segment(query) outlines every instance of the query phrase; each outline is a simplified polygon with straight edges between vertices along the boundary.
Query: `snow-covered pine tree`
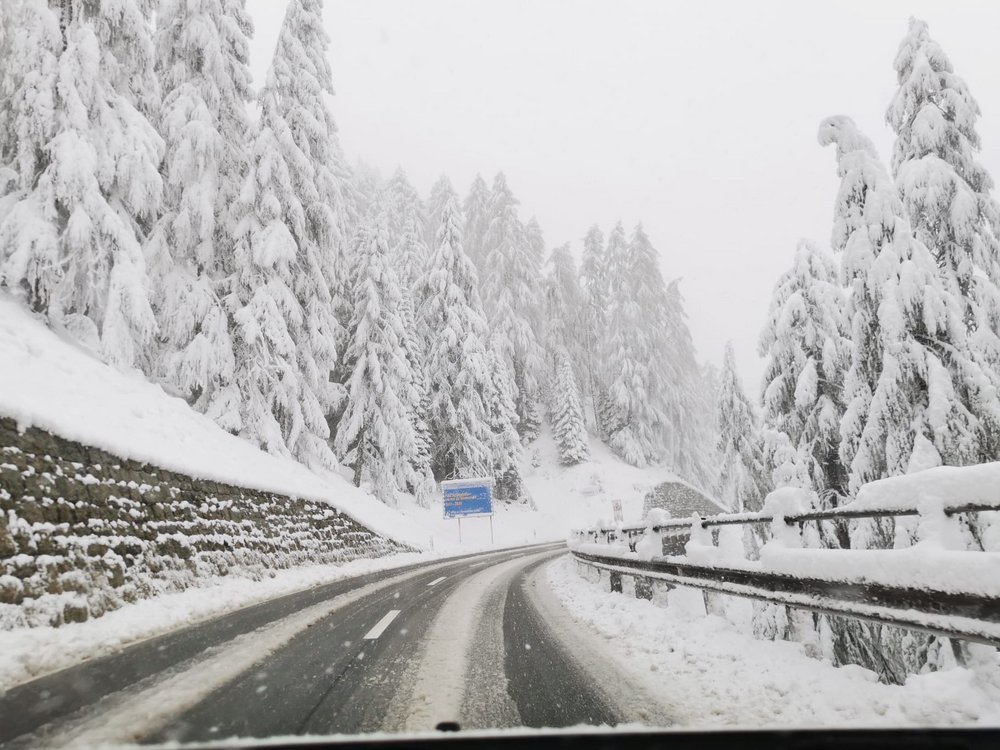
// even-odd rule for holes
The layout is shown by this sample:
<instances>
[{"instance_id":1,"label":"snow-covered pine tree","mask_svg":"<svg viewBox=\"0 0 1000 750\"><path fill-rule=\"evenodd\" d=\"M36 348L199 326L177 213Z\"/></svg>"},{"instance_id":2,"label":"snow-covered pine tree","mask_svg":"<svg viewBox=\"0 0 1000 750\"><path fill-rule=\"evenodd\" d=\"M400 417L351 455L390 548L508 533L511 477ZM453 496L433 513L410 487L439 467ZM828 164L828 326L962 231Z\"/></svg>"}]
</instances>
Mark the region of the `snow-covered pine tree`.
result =
<instances>
[{"instance_id":1,"label":"snow-covered pine tree","mask_svg":"<svg viewBox=\"0 0 1000 750\"><path fill-rule=\"evenodd\" d=\"M356 222L352 229L352 238L354 237L354 233L366 220L370 220L370 216L375 198L382 188L383 179L378 169L362 160L357 159L351 171L350 183L355 202Z\"/></svg>"},{"instance_id":2,"label":"snow-covered pine tree","mask_svg":"<svg viewBox=\"0 0 1000 750\"><path fill-rule=\"evenodd\" d=\"M489 228L490 189L481 175L477 174L471 186L468 194L463 204L463 212L465 219L464 236L464 246L467 254L474 264L481 277L484 269L486 236Z\"/></svg>"},{"instance_id":3,"label":"snow-covered pine tree","mask_svg":"<svg viewBox=\"0 0 1000 750\"><path fill-rule=\"evenodd\" d=\"M961 464L996 460L1000 455L1000 331L1000 209L990 193L994 182L976 157L981 147L976 125L980 110L963 79L956 75L946 54L930 36L925 22L912 18L894 62L899 87L885 116L897 135L891 162L897 189L917 239L933 254L947 290L961 302L969 349L941 358L955 383L956 395L974 416L975 435L956 437L954 446L938 446L945 464ZM970 359L978 365L972 370L965 365Z\"/></svg>"},{"instance_id":4,"label":"snow-covered pine tree","mask_svg":"<svg viewBox=\"0 0 1000 750\"><path fill-rule=\"evenodd\" d=\"M443 173L432 186L429 196L424 208L425 212L424 223L426 245L431 248L436 240L444 207L455 192L448 176Z\"/></svg>"},{"instance_id":5,"label":"snow-covered pine tree","mask_svg":"<svg viewBox=\"0 0 1000 750\"><path fill-rule=\"evenodd\" d=\"M411 294L418 279L422 276L429 254L428 246L425 241L421 201L417 192L410 183L402 169L397 169L389 182L385 192L389 205L389 242L398 261L397 271L403 291Z\"/></svg>"},{"instance_id":6,"label":"snow-covered pine tree","mask_svg":"<svg viewBox=\"0 0 1000 750\"><path fill-rule=\"evenodd\" d=\"M962 385L954 382L949 366L950 359L969 351L962 302L928 250L913 234L904 207L871 142L859 133L849 117L832 117L820 123L820 145L836 144L840 187L835 209L833 247L843 252L843 277L852 289L846 312L852 325L853 357L845 381L845 417L841 430L841 458L849 469L849 491L853 494L865 482L942 462L940 457L957 455L975 444L975 418L962 400ZM897 682L907 670L921 669L939 650L927 638L896 630L858 624L832 622L835 652L841 661L857 661ZM889 519L857 522L850 532L850 546L889 548L907 540L907 534ZM856 644L874 640L881 643L877 659ZM974 371L977 363L968 361L962 364ZM987 376L979 372L975 379L983 383Z\"/></svg>"},{"instance_id":7,"label":"snow-covered pine tree","mask_svg":"<svg viewBox=\"0 0 1000 750\"><path fill-rule=\"evenodd\" d=\"M597 225L593 225L584 237L580 279L582 298L581 316L583 343L586 354L586 376L582 383L586 397L590 401L593 427L602 438L606 436L601 417L606 396L606 387L603 381L603 370L601 366L600 353L603 349L606 326L606 312L608 300L608 274L604 234Z\"/></svg>"},{"instance_id":8,"label":"snow-covered pine tree","mask_svg":"<svg viewBox=\"0 0 1000 750\"><path fill-rule=\"evenodd\" d=\"M125 3L67 3L25 2L4 11L18 33L6 42L1 72L7 132L2 136L6 198L0 230L0 285L11 289L31 307L99 351L110 362L125 366L143 363L157 326L150 305L142 245L148 228L159 208L164 187L158 170L164 143L148 120L150 103L158 100L149 23L151 2L137 0Z\"/></svg>"},{"instance_id":9,"label":"snow-covered pine tree","mask_svg":"<svg viewBox=\"0 0 1000 750\"><path fill-rule=\"evenodd\" d=\"M760 510L765 496L771 488L766 476L761 456L762 450L758 419L752 404L745 394L736 368L734 351L731 343L726 344L717 409L719 421L718 426L719 439L718 450L720 461L718 474L717 495L724 503L738 512L751 512Z\"/></svg>"},{"instance_id":10,"label":"snow-covered pine tree","mask_svg":"<svg viewBox=\"0 0 1000 750\"><path fill-rule=\"evenodd\" d=\"M620 427L620 415L616 412L610 392L613 374L611 367L614 348L620 343L616 337L621 325L626 325L621 317L622 309L619 302L628 303L627 292L627 264L628 242L623 224L619 220L609 233L603 253L603 306L600 312L594 311L594 322L599 325L595 352L598 395L597 406L597 420L599 424L599 433L604 441L608 442L612 433ZM588 256L584 255L584 269L588 265ZM617 307L618 321L613 317Z\"/></svg>"},{"instance_id":11,"label":"snow-covered pine tree","mask_svg":"<svg viewBox=\"0 0 1000 750\"><path fill-rule=\"evenodd\" d=\"M37 23L39 18L24 15L22 11L23 0L13 0L8 3L0 3L0 225L2 225L8 201L3 200L9 190L15 187L17 172L15 161L18 155L19 134L15 128L20 109L26 103L22 100L15 106L14 95L19 91L26 93L20 80L23 70L31 69L32 63L19 67L12 62L15 23L30 19ZM35 70L42 71L45 59L51 57L51 53L44 45L34 44L32 49L39 56ZM30 28L21 28L22 39L35 37L38 31ZM0 269L3 262L3 255L0 255ZM25 46L21 44L22 54Z\"/></svg>"},{"instance_id":12,"label":"snow-covered pine tree","mask_svg":"<svg viewBox=\"0 0 1000 750\"><path fill-rule=\"evenodd\" d=\"M163 210L148 240L146 253L152 284L154 309L160 329L158 356L152 370L227 429L238 429L238 390L233 381L235 366L228 313L223 304L234 270L234 230L231 210L248 168L245 145L251 128L246 107L251 94L247 43L253 27L242 0L164 0L157 13L156 66L164 99L157 121L166 146L162 168L165 186Z\"/></svg>"},{"instance_id":13,"label":"snow-covered pine tree","mask_svg":"<svg viewBox=\"0 0 1000 750\"><path fill-rule=\"evenodd\" d=\"M775 287L765 328L759 340L758 353L766 361L762 397L764 426L785 435L805 466L813 488L826 508L839 506L847 490L847 475L839 456L840 426L844 411L842 398L843 374L848 368L851 354L845 315L845 299L833 258L812 243L804 240L799 243L792 268L782 275Z\"/></svg>"},{"instance_id":14,"label":"snow-covered pine tree","mask_svg":"<svg viewBox=\"0 0 1000 750\"><path fill-rule=\"evenodd\" d=\"M488 357L489 387L486 392L486 407L487 419L493 434L492 469L497 497L503 502L532 503L521 475L523 453L517 427L519 419L514 398L515 384L514 377L508 366L506 357L499 346L495 343L489 348Z\"/></svg>"},{"instance_id":15,"label":"snow-covered pine tree","mask_svg":"<svg viewBox=\"0 0 1000 750\"><path fill-rule=\"evenodd\" d=\"M290 188L276 193L282 217L296 244L296 260L292 268L292 290L303 311L302 324L294 336L297 368L302 380L303 408L308 417L299 447L292 452L306 463L328 463L330 456L326 418L334 409L342 394L329 378L336 365L338 346L345 346L345 333L336 312L346 310L344 281L340 272L345 254L343 246L349 214L345 193L348 171L345 165L328 101L334 94L328 55L329 39L323 28L322 0L289 0L270 70L260 95L262 127L272 132L289 178Z\"/></svg>"},{"instance_id":16,"label":"snow-covered pine tree","mask_svg":"<svg viewBox=\"0 0 1000 750\"><path fill-rule=\"evenodd\" d=\"M383 197L388 201L388 229L391 240L396 240L402 232L410 217L415 214L420 217L423 209L421 200L417 191L409 180L405 171L400 167L395 171L385 187Z\"/></svg>"},{"instance_id":17,"label":"snow-covered pine tree","mask_svg":"<svg viewBox=\"0 0 1000 750\"><path fill-rule=\"evenodd\" d=\"M311 380L325 410L329 411L339 394L329 385L328 374L335 366L338 348L345 344L343 321L350 288L341 271L347 262L346 253L354 202L349 170L342 151L329 102L334 94L328 53L330 41L323 24L323 0L289 0L274 55L261 95L261 124L271 128L281 147L295 191L286 207L286 220L298 243L298 262L295 268L295 291L307 314L309 342L298 342L302 371Z\"/></svg>"},{"instance_id":18,"label":"snow-covered pine tree","mask_svg":"<svg viewBox=\"0 0 1000 750\"><path fill-rule=\"evenodd\" d=\"M718 384L711 380L706 385L705 372L698 362L684 307L680 286L680 279L674 279L666 287L663 326L667 350L666 360L662 366L670 386L664 390L665 402L664 410L670 428L665 438L665 449L669 464L690 482L703 487L711 487L717 472L716 447L719 439L716 430L717 419L705 419L706 414L715 414L715 399Z\"/></svg>"},{"instance_id":19,"label":"snow-covered pine tree","mask_svg":"<svg viewBox=\"0 0 1000 750\"><path fill-rule=\"evenodd\" d=\"M583 410L570 355L563 347L557 355L556 375L551 390L551 404L550 409L553 434L558 448L561 462L565 465L574 465L587 460L590 454L586 427L583 414Z\"/></svg>"},{"instance_id":20,"label":"snow-covered pine tree","mask_svg":"<svg viewBox=\"0 0 1000 750\"><path fill-rule=\"evenodd\" d=\"M547 355L550 374L553 378L558 367L557 356L563 346L569 355L578 385L587 374L586 336L582 329L583 303L576 266L568 243L553 248L546 264L546 271L542 287L544 302L544 347Z\"/></svg>"},{"instance_id":21,"label":"snow-covered pine tree","mask_svg":"<svg viewBox=\"0 0 1000 750\"><path fill-rule=\"evenodd\" d=\"M432 466L435 476L441 479L477 477L493 473L496 442L490 418L491 362L487 346L489 335L480 299L475 268L463 250L461 229L462 219L456 198L452 196L442 211L437 241L419 286L418 330L427 347L426 366L429 394L427 420L431 437ZM521 447L515 445L505 465L516 465Z\"/></svg>"},{"instance_id":22,"label":"snow-covered pine tree","mask_svg":"<svg viewBox=\"0 0 1000 750\"><path fill-rule=\"evenodd\" d=\"M490 205L491 221L487 237L487 252L486 265L489 271L483 280L483 298L495 346L506 359L514 375L515 389L514 395L519 433L524 442L529 442L537 437L541 417L539 379L543 372L543 352L539 339L540 317L540 273L541 259L526 237L525 229L517 217L517 202L507 184L503 173L499 173L494 182Z\"/></svg>"},{"instance_id":23,"label":"snow-covered pine tree","mask_svg":"<svg viewBox=\"0 0 1000 750\"><path fill-rule=\"evenodd\" d=\"M716 476L720 462L718 450L718 427L719 423L718 408L718 395L721 383L721 371L710 363L703 363L699 369L699 373L694 390L694 399L691 410L694 427L694 438L699 446L698 455L709 469L698 483L708 492L714 491Z\"/></svg>"},{"instance_id":24,"label":"snow-covered pine tree","mask_svg":"<svg viewBox=\"0 0 1000 750\"><path fill-rule=\"evenodd\" d=\"M296 362L296 339L304 323L304 312L293 291L293 267L298 257L295 239L284 220L279 195L290 193L293 188L276 139L270 128L264 127L254 139L250 156L253 166L244 182L234 212L240 219L235 228L235 255L233 289L225 301L234 318L235 381L240 393L238 401L239 419L230 429L270 453L291 457L306 420L303 414L303 384ZM332 468L336 462L331 453L325 464ZM305 396L310 403L317 403L316 396Z\"/></svg>"},{"instance_id":25,"label":"snow-covered pine tree","mask_svg":"<svg viewBox=\"0 0 1000 750\"><path fill-rule=\"evenodd\" d=\"M401 288L401 301L400 308L404 329L404 351L412 379L412 389L405 394L411 400L406 404L415 438L415 450L409 461L411 470L407 488L421 506L429 506L435 491L432 463L432 438L427 420L430 408L430 384L427 377L426 342L419 332L414 305L415 293Z\"/></svg>"},{"instance_id":26,"label":"snow-covered pine tree","mask_svg":"<svg viewBox=\"0 0 1000 750\"><path fill-rule=\"evenodd\" d=\"M287 8L271 67L260 95L261 115L251 163L253 167L241 193L237 211L237 278L228 308L234 311L240 333L235 349L237 378L243 397L240 432L272 452L287 452L310 466L333 468L337 465L328 443L330 435L327 419L343 397L341 388L330 381L337 361L337 345L346 335L335 314L345 306L340 297L344 281L337 276L347 212L342 185L347 179L333 121L324 98L333 94L327 53L328 39L322 25L320 0L291 0Z\"/></svg>"},{"instance_id":27,"label":"snow-covered pine tree","mask_svg":"<svg viewBox=\"0 0 1000 750\"><path fill-rule=\"evenodd\" d=\"M545 257L545 244L543 232L536 218L533 216L525 226L524 231L524 237L533 260L538 269L541 270Z\"/></svg>"},{"instance_id":28,"label":"snow-covered pine tree","mask_svg":"<svg viewBox=\"0 0 1000 750\"><path fill-rule=\"evenodd\" d=\"M406 350L407 331L404 319L404 302L390 255L386 212L377 207L370 226L360 228L355 249L356 276L352 297L353 314L350 326L350 340L345 357L349 371L346 406L337 428L334 444L342 462L353 469L355 485L370 484L374 495L387 504L395 506L395 492L423 486L423 475L429 476L429 466L419 467L420 448L411 409L419 400Z\"/></svg>"},{"instance_id":29,"label":"snow-covered pine tree","mask_svg":"<svg viewBox=\"0 0 1000 750\"><path fill-rule=\"evenodd\" d=\"M607 442L620 457L636 466L643 467L662 458L664 432L667 421L665 410L670 385L664 379L667 351L665 320L666 289L657 264L656 253L641 226L637 226L630 241L626 245L620 221L609 236L608 255L610 275L610 299L603 355L605 378L608 388L603 422L607 433Z\"/></svg>"},{"instance_id":30,"label":"snow-covered pine tree","mask_svg":"<svg viewBox=\"0 0 1000 750\"><path fill-rule=\"evenodd\" d=\"M846 410L841 430L841 459L849 471L849 490L852 495L863 483L908 471L918 436L934 447L939 456L973 456L976 445L976 419L962 397L964 386L951 373L972 372L980 383L987 378L973 361L966 360L953 371L948 365L968 349L961 302L943 280L929 251L913 234L895 189L871 142L859 132L850 118L839 116L822 121L818 138L822 145L836 144L841 185L835 209L833 247L843 253L843 279L852 290L846 307L855 346L844 386Z\"/></svg>"}]
</instances>

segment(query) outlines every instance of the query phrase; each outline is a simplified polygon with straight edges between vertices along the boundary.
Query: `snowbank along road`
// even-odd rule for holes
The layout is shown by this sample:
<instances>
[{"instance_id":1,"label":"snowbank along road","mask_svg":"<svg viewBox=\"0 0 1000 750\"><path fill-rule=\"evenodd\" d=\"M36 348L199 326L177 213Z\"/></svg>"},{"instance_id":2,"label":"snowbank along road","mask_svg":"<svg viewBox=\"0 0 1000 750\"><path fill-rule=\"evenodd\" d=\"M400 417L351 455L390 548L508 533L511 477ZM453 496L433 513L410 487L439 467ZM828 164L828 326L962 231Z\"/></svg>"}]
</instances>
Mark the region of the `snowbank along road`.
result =
<instances>
[{"instance_id":1,"label":"snowbank along road","mask_svg":"<svg viewBox=\"0 0 1000 750\"><path fill-rule=\"evenodd\" d=\"M260 604L157 638L137 643L120 652L16 686L0 698L0 745L90 746L120 742L159 742L290 735L432 730L441 722L456 722L463 728L570 726L580 724L669 723L640 691L633 689L601 655L591 633L582 633L554 599L540 571L565 551L561 545L541 545L425 564L347 579Z\"/></svg>"}]
</instances>

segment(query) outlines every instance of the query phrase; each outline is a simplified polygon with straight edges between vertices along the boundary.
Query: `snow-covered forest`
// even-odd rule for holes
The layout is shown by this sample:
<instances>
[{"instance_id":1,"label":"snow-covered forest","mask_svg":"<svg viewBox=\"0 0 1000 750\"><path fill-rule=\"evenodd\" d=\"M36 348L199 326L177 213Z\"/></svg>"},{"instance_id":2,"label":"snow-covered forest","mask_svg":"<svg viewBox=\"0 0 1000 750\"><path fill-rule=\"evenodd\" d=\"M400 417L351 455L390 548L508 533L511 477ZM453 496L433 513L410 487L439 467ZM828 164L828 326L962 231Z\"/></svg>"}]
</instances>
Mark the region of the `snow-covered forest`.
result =
<instances>
[{"instance_id":1,"label":"snow-covered forest","mask_svg":"<svg viewBox=\"0 0 1000 750\"><path fill-rule=\"evenodd\" d=\"M819 124L819 144L834 147L839 187L829 244L806 241L789 250L790 268L778 281L758 352L766 361L764 384L745 390L730 351L721 372L699 360L687 323L680 280L671 279L642 225L601 227L580 216L580 244L547 247L542 227L518 201L503 172L461 191L444 176L422 197L400 167L388 180L350 160L339 145L322 0L290 0L266 79L252 82L247 57L253 27L242 0L121 0L115 3L12 0L0 8L0 287L111 365L138 369L223 428L270 452L321 469L343 466L388 505L404 492L429 505L441 479L491 474L506 502L530 501L520 473L544 422L551 427L564 465L587 460L590 439L601 440L632 466L664 466L736 509L757 510L770 490L783 486L811 487L824 507L838 506L865 482L939 464L961 465L996 460L1000 447L1000 216L989 176L978 162L977 103L923 22L913 21L893 61L899 82L885 115L898 138L887 165L848 116L834 116Z\"/></svg>"},{"instance_id":2,"label":"snow-covered forest","mask_svg":"<svg viewBox=\"0 0 1000 750\"><path fill-rule=\"evenodd\" d=\"M897 136L888 168L849 116L830 116L819 125L818 144L833 147L840 185L833 211L833 231L829 247L803 240L795 251L792 265L775 286L768 319L757 349L767 363L759 403L745 395L731 356L726 357L719 403L724 495L741 508L754 509L771 488L787 485L815 489L824 507L835 507L869 481L941 465L966 465L996 460L1000 454L1000 337L1000 209L992 196L993 180L978 161L977 103L924 22L913 19L893 61L898 84L884 117Z\"/></svg>"},{"instance_id":3,"label":"snow-covered forest","mask_svg":"<svg viewBox=\"0 0 1000 750\"><path fill-rule=\"evenodd\" d=\"M547 248L539 222L526 218L504 175L476 179L464 196L443 176L422 199L401 168L388 180L347 164L330 107L333 86L320 0L291 0L266 79L250 81L247 48L253 27L241 0L134 0L113 4L20 0L4 4L0 114L0 285L110 364L140 370L226 429L269 451L317 467L348 466L356 480L391 505L400 491L428 504L437 479L493 475L501 498L515 503L529 500L520 473L525 451L548 419L565 465L585 461L592 432L633 465L666 464L698 484L711 484L714 374L696 361L677 283L667 283L643 226L587 229L579 267L570 247Z\"/></svg>"}]
</instances>

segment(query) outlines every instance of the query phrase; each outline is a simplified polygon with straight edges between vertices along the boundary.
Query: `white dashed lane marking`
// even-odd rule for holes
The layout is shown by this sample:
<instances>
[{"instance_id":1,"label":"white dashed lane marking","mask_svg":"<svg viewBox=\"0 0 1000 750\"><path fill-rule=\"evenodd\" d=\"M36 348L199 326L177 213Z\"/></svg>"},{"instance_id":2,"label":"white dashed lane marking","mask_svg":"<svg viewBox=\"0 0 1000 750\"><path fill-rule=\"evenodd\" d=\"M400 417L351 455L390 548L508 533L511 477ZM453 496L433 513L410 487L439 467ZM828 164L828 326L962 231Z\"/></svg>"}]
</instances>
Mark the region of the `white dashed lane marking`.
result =
<instances>
[{"instance_id":1,"label":"white dashed lane marking","mask_svg":"<svg viewBox=\"0 0 1000 750\"><path fill-rule=\"evenodd\" d=\"M363 638L369 640L379 638L388 627L399 614L401 610L390 610Z\"/></svg>"},{"instance_id":2,"label":"white dashed lane marking","mask_svg":"<svg viewBox=\"0 0 1000 750\"><path fill-rule=\"evenodd\" d=\"M447 577L443 576L434 580L427 584L427 586L434 586L439 583L443 581Z\"/></svg>"}]
</instances>

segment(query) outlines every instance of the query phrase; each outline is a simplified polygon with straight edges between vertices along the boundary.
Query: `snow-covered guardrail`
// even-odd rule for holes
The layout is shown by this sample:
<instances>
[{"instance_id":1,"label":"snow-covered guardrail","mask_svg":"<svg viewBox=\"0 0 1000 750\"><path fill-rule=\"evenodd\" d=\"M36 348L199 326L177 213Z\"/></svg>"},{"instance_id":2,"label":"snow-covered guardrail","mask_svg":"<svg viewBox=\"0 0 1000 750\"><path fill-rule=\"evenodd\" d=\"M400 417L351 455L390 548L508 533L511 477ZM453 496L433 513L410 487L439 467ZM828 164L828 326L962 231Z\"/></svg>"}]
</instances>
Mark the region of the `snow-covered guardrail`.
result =
<instances>
[{"instance_id":1,"label":"snow-covered guardrail","mask_svg":"<svg viewBox=\"0 0 1000 750\"><path fill-rule=\"evenodd\" d=\"M688 519L671 519L660 521L651 526L643 524L623 525L573 531L574 539L608 543L620 538L633 539L641 537L650 529L655 533L680 535L689 533L694 525L704 528L732 525L743 525L752 524L771 525L777 516L766 513L739 513L692 517ZM831 510L802 512L781 516L781 520L788 525L801 525L809 521L846 520L868 518L920 516L921 510L913 508L855 509L850 506ZM963 514L994 511L1000 511L1000 503L966 503L940 508L947 517Z\"/></svg>"},{"instance_id":2,"label":"snow-covered guardrail","mask_svg":"<svg viewBox=\"0 0 1000 750\"><path fill-rule=\"evenodd\" d=\"M959 516L1000 511L1000 503L920 503L918 507L865 507L783 513L780 501L766 512L672 519L651 515L646 524L582 530L574 533L570 549L579 563L607 573L612 590L622 591L622 576L634 577L637 596L651 596L651 580L692 587L710 592L750 598L810 611L915 629L930 633L1000 646L1000 553L966 550L959 541ZM903 549L807 549L802 546L802 529L807 522L908 517L916 516L916 543ZM740 544L717 542L713 528L769 524L771 538L760 546L758 560L747 560Z\"/></svg>"}]
</instances>

